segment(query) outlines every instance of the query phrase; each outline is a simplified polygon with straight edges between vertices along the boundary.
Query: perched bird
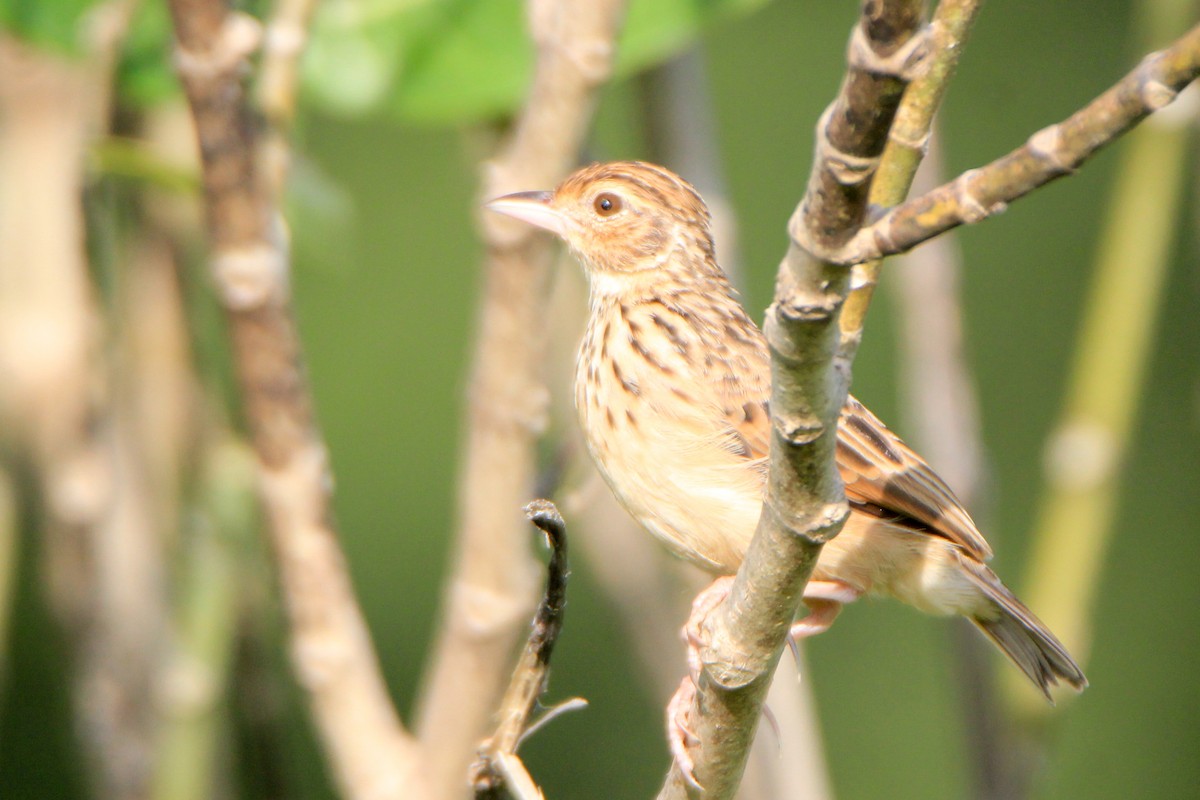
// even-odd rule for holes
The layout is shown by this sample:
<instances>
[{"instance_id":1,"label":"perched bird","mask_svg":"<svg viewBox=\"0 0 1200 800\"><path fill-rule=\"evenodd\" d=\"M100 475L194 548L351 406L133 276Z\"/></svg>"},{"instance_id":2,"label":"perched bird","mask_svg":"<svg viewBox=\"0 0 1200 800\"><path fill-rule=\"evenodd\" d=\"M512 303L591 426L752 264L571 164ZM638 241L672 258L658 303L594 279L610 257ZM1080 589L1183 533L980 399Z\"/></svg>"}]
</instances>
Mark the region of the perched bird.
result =
<instances>
[{"instance_id":1,"label":"perched bird","mask_svg":"<svg viewBox=\"0 0 1200 800\"><path fill-rule=\"evenodd\" d=\"M667 169L640 162L617 162L589 166L572 174L552 192L521 192L492 200L486 207L558 234L583 263L590 285L590 311L576 366L575 401L591 456L619 501L638 522L680 556L719 576L736 572L755 530L765 487L769 440L769 353L763 334L747 315L715 257L707 206L692 186ZM811 612L793 628L793 636L811 635L829 627L842 605L868 593L892 596L929 614L965 616L983 631L1044 694L1061 680L1080 690L1087 685L1083 673L1054 635L1009 591L985 564L992 550L943 479L852 396L840 414L836 457L852 512L841 533L824 546L804 595Z\"/></svg>"}]
</instances>

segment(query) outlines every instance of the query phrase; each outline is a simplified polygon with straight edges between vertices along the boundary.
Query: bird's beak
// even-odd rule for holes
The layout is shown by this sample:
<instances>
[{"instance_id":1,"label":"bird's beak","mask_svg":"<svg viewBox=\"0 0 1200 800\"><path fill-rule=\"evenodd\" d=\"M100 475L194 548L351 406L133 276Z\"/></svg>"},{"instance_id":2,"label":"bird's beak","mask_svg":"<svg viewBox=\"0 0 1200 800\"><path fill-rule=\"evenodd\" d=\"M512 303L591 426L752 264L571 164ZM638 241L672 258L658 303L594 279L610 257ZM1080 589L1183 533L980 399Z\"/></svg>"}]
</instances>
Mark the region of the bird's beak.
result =
<instances>
[{"instance_id":1,"label":"bird's beak","mask_svg":"<svg viewBox=\"0 0 1200 800\"><path fill-rule=\"evenodd\" d=\"M565 219L561 213L552 206L553 193L546 191L529 191L505 195L487 202L483 206L492 211L506 215L544 229L563 237L566 231Z\"/></svg>"}]
</instances>

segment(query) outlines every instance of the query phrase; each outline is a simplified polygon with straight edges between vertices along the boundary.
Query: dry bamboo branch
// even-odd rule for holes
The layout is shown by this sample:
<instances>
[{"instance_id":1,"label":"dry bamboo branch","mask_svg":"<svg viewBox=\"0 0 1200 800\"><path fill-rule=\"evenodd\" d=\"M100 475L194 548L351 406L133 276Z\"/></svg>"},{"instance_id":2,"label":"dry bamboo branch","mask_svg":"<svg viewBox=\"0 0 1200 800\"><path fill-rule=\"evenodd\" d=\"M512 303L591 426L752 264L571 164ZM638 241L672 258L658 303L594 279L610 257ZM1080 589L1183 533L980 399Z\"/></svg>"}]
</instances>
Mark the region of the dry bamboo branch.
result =
<instances>
[{"instance_id":1,"label":"dry bamboo branch","mask_svg":"<svg viewBox=\"0 0 1200 800\"><path fill-rule=\"evenodd\" d=\"M566 528L561 516L551 501L537 500L525 507L526 515L545 535L551 551L543 597L536 612L526 645L516 666L498 713L499 723L495 733L481 746L478 760L471 766L471 781L477 798L500 798L510 779L506 773L517 772L524 778L528 778L515 753L530 726L530 718L548 683L550 659L563 625L568 574Z\"/></svg>"},{"instance_id":2,"label":"dry bamboo branch","mask_svg":"<svg viewBox=\"0 0 1200 800\"><path fill-rule=\"evenodd\" d=\"M493 214L481 222L487 251L482 304L468 392L468 426L459 494L459 529L435 652L420 701L418 730L424 750L424 768L431 781L432 797L453 797L463 792L465 770L501 689L511 653L535 595L535 568L525 542L524 523L517 512L534 483L534 442L543 427L547 394L539 375L545 345L544 312L552 252L550 241L523 224ZM555 185L573 165L588 128L597 90L610 75L615 37L626 6L623 0L529 1L530 27L538 52L530 96L509 137L495 158L484 166L483 196L493 197L530 186Z\"/></svg>"},{"instance_id":3,"label":"dry bamboo branch","mask_svg":"<svg viewBox=\"0 0 1200 800\"><path fill-rule=\"evenodd\" d=\"M256 138L242 82L247 56L258 44L259 28L249 16L230 12L223 0L172 0L171 7L178 42L177 65L193 113L201 153L214 276L226 313L246 421L251 431L290 628L295 672L305 690L337 782L346 797L416 797L415 748L395 713L378 668L370 637L354 596L330 507L331 482L324 443L315 422L297 331L290 307L289 256L276 225L272 195L255 160Z\"/></svg>"},{"instance_id":4,"label":"dry bamboo branch","mask_svg":"<svg viewBox=\"0 0 1200 800\"><path fill-rule=\"evenodd\" d=\"M1196 26L1166 49L1150 55L1120 81L1070 118L1037 132L1023 146L984 167L968 171L950 183L890 211L875 223L863 229L839 251L825 252L825 257L843 264L851 264L903 252L943 232L966 223L975 223L1002 211L1008 203L1053 180L1068 175L1099 150L1152 113L1171 103L1182 89L1200 75L1200 26Z\"/></svg>"},{"instance_id":5,"label":"dry bamboo branch","mask_svg":"<svg viewBox=\"0 0 1200 800\"><path fill-rule=\"evenodd\" d=\"M848 289L848 269L820 262L818 253L849 239L862 221L870 178L915 57L922 47L920 2L867 3L851 39L850 68L840 94L818 125L817 157L808 190L788 226L793 242L780 267L775 301L768 311L764 329L772 354L772 442L767 494L759 524L726 602L708 617L701 653L703 668L689 717L697 743L692 750L698 791L674 765L660 798L676 798L690 794L710 798L731 797L738 785L762 705L790 623L798 610L803 590L824 542L836 535L849 513L834 457L837 418L848 393L850 354L842 359L836 320Z\"/></svg>"}]
</instances>

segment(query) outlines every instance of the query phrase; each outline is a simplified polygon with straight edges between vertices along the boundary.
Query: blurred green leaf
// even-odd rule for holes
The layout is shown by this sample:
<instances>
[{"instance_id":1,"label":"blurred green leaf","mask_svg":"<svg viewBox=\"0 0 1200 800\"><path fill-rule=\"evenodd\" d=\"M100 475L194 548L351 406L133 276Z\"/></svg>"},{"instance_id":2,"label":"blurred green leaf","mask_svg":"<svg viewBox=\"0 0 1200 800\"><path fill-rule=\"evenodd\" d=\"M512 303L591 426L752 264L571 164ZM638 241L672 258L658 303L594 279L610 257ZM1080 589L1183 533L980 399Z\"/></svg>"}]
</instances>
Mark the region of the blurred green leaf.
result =
<instances>
[{"instance_id":1,"label":"blurred green leaf","mask_svg":"<svg viewBox=\"0 0 1200 800\"><path fill-rule=\"evenodd\" d=\"M181 91L171 63L172 30L166 2L139 2L126 36L117 70L117 92L123 104L137 108L152 106L177 96Z\"/></svg>"},{"instance_id":2,"label":"blurred green leaf","mask_svg":"<svg viewBox=\"0 0 1200 800\"><path fill-rule=\"evenodd\" d=\"M69 53L77 53L82 43L81 32L81 22L85 12L95 4L97 0L54 0L50 3L43 0L0 0L0 29L33 44Z\"/></svg>"},{"instance_id":3,"label":"blurred green leaf","mask_svg":"<svg viewBox=\"0 0 1200 800\"><path fill-rule=\"evenodd\" d=\"M523 100L533 62L533 49L527 33L522 0L331 0L321 8L305 67L306 86L324 108L350 116L387 107L407 121L440 123L478 120L511 112ZM628 74L670 56L693 40L707 25L763 5L767 0L633 0L618 55L618 72Z\"/></svg>"}]
</instances>

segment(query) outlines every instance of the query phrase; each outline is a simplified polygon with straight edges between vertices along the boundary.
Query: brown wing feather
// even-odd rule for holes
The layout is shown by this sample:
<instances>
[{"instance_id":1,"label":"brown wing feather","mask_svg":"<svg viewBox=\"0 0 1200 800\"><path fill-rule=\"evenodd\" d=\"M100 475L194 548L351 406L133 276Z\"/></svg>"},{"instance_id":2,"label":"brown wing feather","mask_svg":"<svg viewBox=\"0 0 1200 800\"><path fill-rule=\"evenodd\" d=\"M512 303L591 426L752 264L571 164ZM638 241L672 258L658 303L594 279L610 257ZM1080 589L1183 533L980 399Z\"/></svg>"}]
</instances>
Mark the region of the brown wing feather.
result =
<instances>
[{"instance_id":1,"label":"brown wing feather","mask_svg":"<svg viewBox=\"0 0 1200 800\"><path fill-rule=\"evenodd\" d=\"M957 543L978 560L989 560L993 554L990 547L952 491L924 460L907 446L855 398L849 397L840 417L837 458L847 497L853 503L869 506L910 519L917 525ZM726 417L746 458L760 460L765 470L770 438L770 420L766 402L759 400L725 409Z\"/></svg>"},{"instance_id":2,"label":"brown wing feather","mask_svg":"<svg viewBox=\"0 0 1200 800\"><path fill-rule=\"evenodd\" d=\"M952 491L924 460L907 446L864 406L851 396L842 411L839 427L838 462L849 500L877 505L885 510L897 512L962 546L968 553L981 560L989 560L993 554L990 547Z\"/></svg>"}]
</instances>

